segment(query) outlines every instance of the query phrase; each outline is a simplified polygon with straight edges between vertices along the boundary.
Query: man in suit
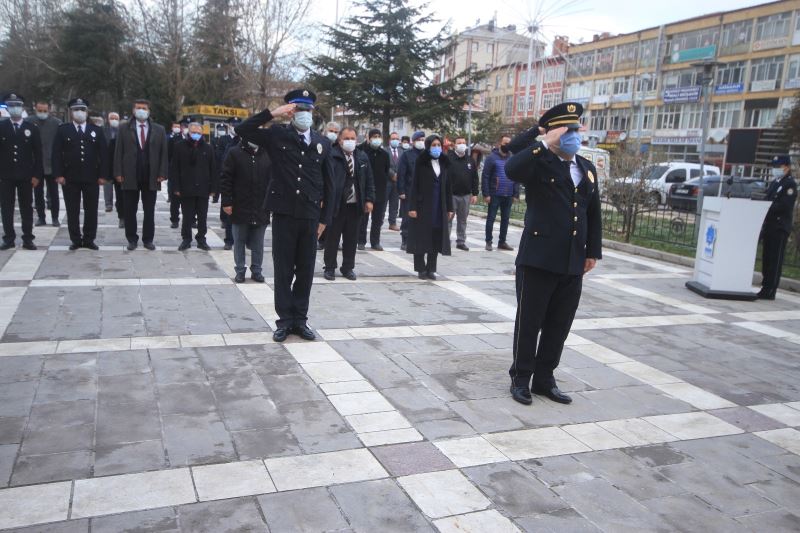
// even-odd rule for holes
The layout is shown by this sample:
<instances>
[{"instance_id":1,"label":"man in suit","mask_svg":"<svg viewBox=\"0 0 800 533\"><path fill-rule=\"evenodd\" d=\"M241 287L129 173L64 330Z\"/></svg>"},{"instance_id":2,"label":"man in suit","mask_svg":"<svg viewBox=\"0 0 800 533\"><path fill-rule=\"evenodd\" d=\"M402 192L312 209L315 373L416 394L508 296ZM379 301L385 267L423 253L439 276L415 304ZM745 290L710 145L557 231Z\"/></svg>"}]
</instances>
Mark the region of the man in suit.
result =
<instances>
[{"instance_id":1,"label":"man in suit","mask_svg":"<svg viewBox=\"0 0 800 533\"><path fill-rule=\"evenodd\" d=\"M181 206L180 199L174 195L175 185L175 181L170 173L167 183L168 195L168 202L170 205L170 216L171 228L175 229L179 227ZM173 122L171 130L168 139L168 158L171 170L175 145L187 137L182 134L182 125L186 118L180 122ZM188 125L190 121L185 123Z\"/></svg>"},{"instance_id":2,"label":"man in suit","mask_svg":"<svg viewBox=\"0 0 800 533\"><path fill-rule=\"evenodd\" d=\"M599 190L596 169L590 161L576 154L582 144L578 131L583 108L579 103L566 102L551 108L540 119L541 130L534 128L519 135L509 144L509 151L515 154L506 161L505 170L508 178L526 187L525 226L516 261L517 310L513 348L513 362L509 370L511 381L510 391L514 400L527 405L532 403L531 391L567 405L573 401L557 387L553 373L558 364L580 300L583 275L593 269L601 255L602 232ZM535 141L540 131L544 133L542 141Z\"/></svg>"},{"instance_id":3,"label":"man in suit","mask_svg":"<svg viewBox=\"0 0 800 533\"><path fill-rule=\"evenodd\" d=\"M107 180L104 186L104 198L106 203L112 202L118 218L118 228L124 229L124 214L121 184L116 181L113 177L114 155L117 136L119 131L120 117L117 112L109 112L107 116L107 125L104 132L106 139L108 154L108 161Z\"/></svg>"},{"instance_id":4,"label":"man in suit","mask_svg":"<svg viewBox=\"0 0 800 533\"><path fill-rule=\"evenodd\" d=\"M24 97L15 93L9 93L4 99L11 120L0 121L0 208L4 234L0 250L15 248L16 233L14 227L15 195L18 199L21 219L23 248L29 250L36 250L33 232L33 191L39 184L43 175L42 149L39 129L33 124L23 119Z\"/></svg>"},{"instance_id":5,"label":"man in suit","mask_svg":"<svg viewBox=\"0 0 800 533\"><path fill-rule=\"evenodd\" d=\"M115 147L114 162L114 174L116 181L122 185L126 237L128 241L127 249L131 251L137 248L139 239L137 217L139 202L141 197L144 214L141 240L147 250L155 250L153 242L155 230L154 219L156 196L168 174L168 146L166 133L163 127L150 121L150 101L142 99L134 101L133 118L121 125Z\"/></svg>"},{"instance_id":6,"label":"man in suit","mask_svg":"<svg viewBox=\"0 0 800 533\"><path fill-rule=\"evenodd\" d=\"M766 199L771 205L764 221L760 237L762 241L762 287L758 294L759 299L774 300L781 278L784 253L788 238L791 232L795 204L797 196L797 183L791 175L791 162L788 155L774 156L772 163L772 172L773 180L767 188Z\"/></svg>"},{"instance_id":7,"label":"man in suit","mask_svg":"<svg viewBox=\"0 0 800 533\"><path fill-rule=\"evenodd\" d=\"M272 213L272 248L274 275L274 296L276 312L279 316L273 338L277 342L283 342L291 332L307 340L315 340L315 334L307 325L309 302L315 264L317 238L331 221L334 201L330 153L331 145L327 138L312 130L315 94L307 89L295 89L284 96L286 103L273 111L265 110L250 117L236 128L236 132L243 140L259 145L267 150L273 165L273 173L264 207ZM260 128L273 119L291 118L290 125L273 125L268 128Z\"/></svg>"},{"instance_id":8,"label":"man in suit","mask_svg":"<svg viewBox=\"0 0 800 533\"><path fill-rule=\"evenodd\" d=\"M389 147L385 150L389 153L390 159L389 180L387 184L386 199L387 203L388 215L389 229L393 231L399 231L400 227L397 224L397 219L399 204L399 199L397 183L398 181L398 168L400 157L404 150L401 145L400 135L396 132L392 132L390 135Z\"/></svg>"},{"instance_id":9,"label":"man in suit","mask_svg":"<svg viewBox=\"0 0 800 533\"><path fill-rule=\"evenodd\" d=\"M87 110L89 102L82 98L76 98L69 101L68 105L71 117L71 122L60 125L53 143L52 167L57 183L62 186L68 219L68 228L71 242L70 251L82 247L97 251L95 241L97 229L99 194L99 187L105 184L108 168L108 151L104 133L101 128L87 121ZM83 203L83 232L81 232L80 221L81 199Z\"/></svg>"},{"instance_id":10,"label":"man in suit","mask_svg":"<svg viewBox=\"0 0 800 533\"><path fill-rule=\"evenodd\" d=\"M362 144L360 152L367 156L372 172L372 176L374 183L374 207L371 212L366 212L361 215L358 234L358 250L366 249L367 236L369 224L369 238L370 246L373 251L383 251L380 241L387 200L387 186L390 179L390 157L382 142L381 132L377 129L370 129L368 135L368 139Z\"/></svg>"},{"instance_id":11,"label":"man in suit","mask_svg":"<svg viewBox=\"0 0 800 533\"><path fill-rule=\"evenodd\" d=\"M43 100L35 101L35 118L31 121L38 126L42 145L43 179L34 190L34 199L37 216L36 226L46 226L46 210L50 210L52 225L56 227L60 226L59 220L60 202L58 186L55 182L51 166L51 160L53 141L61 121L50 114L50 107L49 102Z\"/></svg>"}]
</instances>

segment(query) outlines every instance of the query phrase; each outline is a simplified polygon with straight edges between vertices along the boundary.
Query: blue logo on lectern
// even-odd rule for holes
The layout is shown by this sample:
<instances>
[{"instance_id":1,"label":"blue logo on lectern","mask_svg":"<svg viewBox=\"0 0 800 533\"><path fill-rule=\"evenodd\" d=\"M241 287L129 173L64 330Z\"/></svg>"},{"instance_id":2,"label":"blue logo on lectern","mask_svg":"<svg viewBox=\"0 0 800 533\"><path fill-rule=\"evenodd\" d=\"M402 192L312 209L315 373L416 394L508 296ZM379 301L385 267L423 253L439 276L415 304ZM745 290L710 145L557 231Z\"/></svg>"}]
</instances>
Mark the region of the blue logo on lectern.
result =
<instances>
[{"instance_id":1,"label":"blue logo on lectern","mask_svg":"<svg viewBox=\"0 0 800 533\"><path fill-rule=\"evenodd\" d=\"M709 224L706 229L705 236L705 244L703 252L705 257L711 259L714 255L714 246L717 239L718 232L716 226L713 224Z\"/></svg>"}]
</instances>

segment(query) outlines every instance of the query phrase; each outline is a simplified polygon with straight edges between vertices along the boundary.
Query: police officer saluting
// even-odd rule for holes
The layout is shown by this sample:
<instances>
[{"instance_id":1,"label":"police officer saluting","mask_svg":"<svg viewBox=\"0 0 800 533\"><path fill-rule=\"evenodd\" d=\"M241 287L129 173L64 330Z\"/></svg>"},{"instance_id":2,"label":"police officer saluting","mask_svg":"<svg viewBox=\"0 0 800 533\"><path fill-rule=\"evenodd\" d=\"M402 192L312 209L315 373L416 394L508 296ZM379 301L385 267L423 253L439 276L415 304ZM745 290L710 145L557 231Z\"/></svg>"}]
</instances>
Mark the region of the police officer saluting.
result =
<instances>
[{"instance_id":1,"label":"police officer saluting","mask_svg":"<svg viewBox=\"0 0 800 533\"><path fill-rule=\"evenodd\" d=\"M264 208L272 212L272 249L274 273L274 295L276 312L279 316L273 338L277 342L283 342L291 332L307 340L315 340L315 334L307 325L310 291L312 286L318 237L331 220L334 199L330 158L330 141L311 129L313 122L312 112L316 98L314 93L305 89L295 89L284 96L285 104L272 111L265 110L249 118L234 129L243 140L259 145L267 150L273 165L273 174L270 182ZM290 125L273 125L265 130L259 127L272 120L290 118Z\"/></svg>"},{"instance_id":2,"label":"police officer saluting","mask_svg":"<svg viewBox=\"0 0 800 533\"><path fill-rule=\"evenodd\" d=\"M764 222L760 237L762 241L762 287L758 294L759 299L774 300L781 276L784 253L788 238L792 228L793 213L797 195L797 183L791 175L791 163L788 155L774 157L772 161L772 173L773 179L766 192L766 200L772 202Z\"/></svg>"},{"instance_id":3,"label":"police officer saluting","mask_svg":"<svg viewBox=\"0 0 800 533\"><path fill-rule=\"evenodd\" d=\"M89 104L86 99L76 98L68 102L72 121L59 126L53 144L52 163L53 173L58 184L62 185L68 220L68 228L71 241L70 250L76 250L81 247L97 250L95 242L98 217L99 187L105 184L109 167L108 160L108 150L104 133L101 128L87 121L87 109ZM81 234L80 221L81 198L83 202L83 231Z\"/></svg>"},{"instance_id":4,"label":"police officer saluting","mask_svg":"<svg viewBox=\"0 0 800 533\"><path fill-rule=\"evenodd\" d=\"M516 260L516 283L518 307L516 318L513 351L514 358L510 370L512 398L523 404L532 404L531 391L561 403L571 403L572 399L558 388L552 373L558 364L580 300L583 275L591 270L601 256L601 217L599 193L595 168L591 162L577 154L581 144L579 119L583 111L581 104L566 102L551 108L539 119L542 129L534 128L517 136L509 146L514 155L507 161L505 169L508 178L525 185L527 205L524 230ZM535 137L542 131L544 138L537 142Z\"/></svg>"},{"instance_id":5,"label":"police officer saluting","mask_svg":"<svg viewBox=\"0 0 800 533\"><path fill-rule=\"evenodd\" d=\"M32 206L33 188L37 187L43 176L43 166L40 133L36 126L23 119L24 97L15 93L9 93L4 99L11 120L0 121L0 208L4 234L0 250L14 249L16 236L14 228L14 215L15 197L19 198L19 207L21 219L23 248L29 250L35 250L33 229L33 210Z\"/></svg>"}]
</instances>

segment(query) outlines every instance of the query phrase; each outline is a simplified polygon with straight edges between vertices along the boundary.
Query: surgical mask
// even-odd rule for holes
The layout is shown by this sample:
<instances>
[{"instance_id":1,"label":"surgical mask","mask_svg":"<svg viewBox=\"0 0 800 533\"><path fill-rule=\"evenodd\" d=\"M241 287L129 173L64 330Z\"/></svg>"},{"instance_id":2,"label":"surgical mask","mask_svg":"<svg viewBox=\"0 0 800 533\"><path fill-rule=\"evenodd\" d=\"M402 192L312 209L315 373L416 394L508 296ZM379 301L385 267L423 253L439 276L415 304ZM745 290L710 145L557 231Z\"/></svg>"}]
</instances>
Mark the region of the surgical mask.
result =
<instances>
[{"instance_id":1,"label":"surgical mask","mask_svg":"<svg viewBox=\"0 0 800 533\"><path fill-rule=\"evenodd\" d=\"M430 154L434 159L438 159L441 156L442 150L441 146L430 147Z\"/></svg>"},{"instance_id":2,"label":"surgical mask","mask_svg":"<svg viewBox=\"0 0 800 533\"><path fill-rule=\"evenodd\" d=\"M467 145L463 143L460 143L455 145L455 152L460 156L464 155L466 153Z\"/></svg>"},{"instance_id":3,"label":"surgical mask","mask_svg":"<svg viewBox=\"0 0 800 533\"><path fill-rule=\"evenodd\" d=\"M181 132L181 128L179 127L173 127L172 129L172 133L175 134L180 134Z\"/></svg>"},{"instance_id":4,"label":"surgical mask","mask_svg":"<svg viewBox=\"0 0 800 533\"><path fill-rule=\"evenodd\" d=\"M782 167L775 167L771 169L771 174L774 179L779 179L783 178L784 174L784 171Z\"/></svg>"},{"instance_id":5,"label":"surgical mask","mask_svg":"<svg viewBox=\"0 0 800 533\"><path fill-rule=\"evenodd\" d=\"M402 147L405 151L406 150L410 149L410 144L407 142L403 143L402 142Z\"/></svg>"},{"instance_id":6,"label":"surgical mask","mask_svg":"<svg viewBox=\"0 0 800 533\"><path fill-rule=\"evenodd\" d=\"M73 111L72 114L73 118L77 123L82 124L86 121L87 116L87 112L86 111L76 110L78 111Z\"/></svg>"},{"instance_id":7,"label":"surgical mask","mask_svg":"<svg viewBox=\"0 0 800 533\"><path fill-rule=\"evenodd\" d=\"M374 138L370 140L370 144L373 148L377 148L381 147L382 143L382 139L380 138Z\"/></svg>"},{"instance_id":8,"label":"surgical mask","mask_svg":"<svg viewBox=\"0 0 800 533\"><path fill-rule=\"evenodd\" d=\"M258 151L259 145L249 142L247 143L251 150L256 151Z\"/></svg>"},{"instance_id":9,"label":"surgical mask","mask_svg":"<svg viewBox=\"0 0 800 533\"><path fill-rule=\"evenodd\" d=\"M425 146L425 145L424 141L415 141L414 144L414 148L418 150L424 150Z\"/></svg>"},{"instance_id":10,"label":"surgical mask","mask_svg":"<svg viewBox=\"0 0 800 533\"><path fill-rule=\"evenodd\" d=\"M576 154L581 149L581 135L576 131L569 131L561 136L559 149L567 155L572 156Z\"/></svg>"},{"instance_id":11,"label":"surgical mask","mask_svg":"<svg viewBox=\"0 0 800 533\"><path fill-rule=\"evenodd\" d=\"M142 121L146 121L149 117L149 110L143 109L135 109L134 111L134 115L137 120Z\"/></svg>"},{"instance_id":12,"label":"surgical mask","mask_svg":"<svg viewBox=\"0 0 800 533\"><path fill-rule=\"evenodd\" d=\"M17 119L22 117L23 111L23 107L21 106L10 106L6 108L11 118Z\"/></svg>"},{"instance_id":13,"label":"surgical mask","mask_svg":"<svg viewBox=\"0 0 800 533\"><path fill-rule=\"evenodd\" d=\"M202 134L200 133L191 133L190 136L191 139L196 142L198 141L202 138Z\"/></svg>"},{"instance_id":14,"label":"surgical mask","mask_svg":"<svg viewBox=\"0 0 800 533\"><path fill-rule=\"evenodd\" d=\"M308 130L312 126L313 122L313 117L311 111L299 111L294 114L292 121L297 130L304 132Z\"/></svg>"},{"instance_id":15,"label":"surgical mask","mask_svg":"<svg viewBox=\"0 0 800 533\"><path fill-rule=\"evenodd\" d=\"M38 119L43 121L47 119L49 117L49 113L45 112L37 112L36 115Z\"/></svg>"},{"instance_id":16,"label":"surgical mask","mask_svg":"<svg viewBox=\"0 0 800 533\"><path fill-rule=\"evenodd\" d=\"M109 120L109 125L113 128L118 128L119 126L119 120L117 119L113 119Z\"/></svg>"},{"instance_id":17,"label":"surgical mask","mask_svg":"<svg viewBox=\"0 0 800 533\"><path fill-rule=\"evenodd\" d=\"M356 140L343 140L342 143L342 147L345 152L351 153L355 150L356 146Z\"/></svg>"},{"instance_id":18,"label":"surgical mask","mask_svg":"<svg viewBox=\"0 0 800 533\"><path fill-rule=\"evenodd\" d=\"M501 145L500 146L500 151L503 153L508 153L509 151L508 144L503 144Z\"/></svg>"},{"instance_id":19,"label":"surgical mask","mask_svg":"<svg viewBox=\"0 0 800 533\"><path fill-rule=\"evenodd\" d=\"M332 142L334 142L337 140L338 136L338 134L334 132L329 131L326 133L326 137Z\"/></svg>"},{"instance_id":20,"label":"surgical mask","mask_svg":"<svg viewBox=\"0 0 800 533\"><path fill-rule=\"evenodd\" d=\"M400 141L397 139L394 139L390 140L390 145L392 148L396 148L400 145Z\"/></svg>"}]
</instances>

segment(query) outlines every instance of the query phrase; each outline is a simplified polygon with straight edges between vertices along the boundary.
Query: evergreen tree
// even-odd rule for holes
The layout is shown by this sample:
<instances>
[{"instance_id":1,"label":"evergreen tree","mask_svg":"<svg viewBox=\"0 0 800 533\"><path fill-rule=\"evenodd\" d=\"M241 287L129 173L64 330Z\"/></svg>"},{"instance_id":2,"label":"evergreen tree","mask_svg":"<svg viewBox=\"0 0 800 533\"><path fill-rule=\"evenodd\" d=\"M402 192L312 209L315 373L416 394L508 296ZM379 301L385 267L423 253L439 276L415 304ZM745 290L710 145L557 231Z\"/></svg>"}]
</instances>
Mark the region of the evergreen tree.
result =
<instances>
[{"instance_id":1,"label":"evergreen tree","mask_svg":"<svg viewBox=\"0 0 800 533\"><path fill-rule=\"evenodd\" d=\"M196 19L195 29L190 52L192 67L192 90L190 99L196 103L238 105L238 88L235 65L237 24L238 20L234 0L205 0Z\"/></svg>"}]
</instances>

